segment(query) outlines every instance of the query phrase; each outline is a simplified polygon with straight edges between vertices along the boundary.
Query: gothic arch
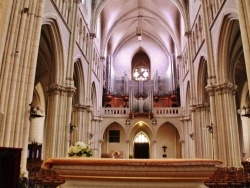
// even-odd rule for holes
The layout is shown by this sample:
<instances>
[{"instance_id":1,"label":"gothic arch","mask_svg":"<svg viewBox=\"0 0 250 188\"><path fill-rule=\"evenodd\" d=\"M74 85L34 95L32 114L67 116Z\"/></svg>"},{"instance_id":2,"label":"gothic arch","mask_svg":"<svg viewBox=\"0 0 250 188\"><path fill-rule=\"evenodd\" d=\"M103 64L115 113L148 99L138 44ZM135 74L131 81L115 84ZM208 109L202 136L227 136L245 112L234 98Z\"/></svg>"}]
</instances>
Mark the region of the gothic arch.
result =
<instances>
[{"instance_id":1,"label":"gothic arch","mask_svg":"<svg viewBox=\"0 0 250 188\"><path fill-rule=\"evenodd\" d=\"M97 108L98 110L97 92L95 83L93 81L91 89L91 98L93 109L93 114L96 115L98 113Z\"/></svg>"},{"instance_id":2,"label":"gothic arch","mask_svg":"<svg viewBox=\"0 0 250 188\"><path fill-rule=\"evenodd\" d=\"M185 111L186 115L189 115L190 114L189 109L189 107L191 103L191 98L190 100L191 96L191 92L190 94L191 91L190 84L189 80L186 86L186 90L185 103Z\"/></svg>"},{"instance_id":3,"label":"gothic arch","mask_svg":"<svg viewBox=\"0 0 250 188\"><path fill-rule=\"evenodd\" d=\"M197 99L199 104L201 104L205 102L209 102L209 99L207 94L205 90L205 88L207 85L208 74L207 69L207 62L205 58L203 57L201 57L198 70L197 79L196 84L197 82Z\"/></svg>"},{"instance_id":4,"label":"gothic arch","mask_svg":"<svg viewBox=\"0 0 250 188\"><path fill-rule=\"evenodd\" d=\"M239 26L239 22L237 19L237 15L234 13L229 13L224 16L222 21L222 25L221 25L219 38L218 49L217 65L218 69L217 74L218 79L218 83L220 83L233 82L232 78L233 77L229 74L233 72L231 71L230 70L233 57L238 49L242 44L241 45L241 40Z\"/></svg>"},{"instance_id":5,"label":"gothic arch","mask_svg":"<svg viewBox=\"0 0 250 188\"><path fill-rule=\"evenodd\" d=\"M151 141L154 137L153 131L151 126L149 126L147 122L142 120L138 120L134 122L134 125L133 125L128 133L129 140L133 140L136 134L141 131L145 132L148 136L148 137Z\"/></svg>"},{"instance_id":6,"label":"gothic arch","mask_svg":"<svg viewBox=\"0 0 250 188\"><path fill-rule=\"evenodd\" d=\"M84 74L81 61L82 60L78 59L77 60L74 64L74 75L73 73L74 80L74 84L76 88L76 92L75 95L73 99L74 99L74 104L84 104L85 96L85 85Z\"/></svg>"},{"instance_id":7,"label":"gothic arch","mask_svg":"<svg viewBox=\"0 0 250 188\"><path fill-rule=\"evenodd\" d=\"M165 152L163 151L167 156L167 157L174 158L181 158L181 145L179 141L180 141L180 133L177 128L177 127L172 124L173 123L165 122L165 123L161 125L158 129L156 134L158 151L162 151L162 150L163 145L167 147L167 151ZM159 156L159 154L157 154L156 158L161 158L162 152Z\"/></svg>"},{"instance_id":8,"label":"gothic arch","mask_svg":"<svg viewBox=\"0 0 250 188\"><path fill-rule=\"evenodd\" d=\"M54 84L60 84L64 83L65 78L64 69L65 69L64 65L64 58L63 53L64 55L61 33L58 26L56 19L50 18L45 18L43 22L42 28L41 31L41 37L40 41L39 50L40 55L42 55L46 57L46 67L48 68L49 72L49 85Z\"/></svg>"},{"instance_id":9,"label":"gothic arch","mask_svg":"<svg viewBox=\"0 0 250 188\"><path fill-rule=\"evenodd\" d=\"M61 111L54 112L61 107L56 104L52 98L56 91L63 91L64 84L65 80L65 73L64 54L62 42L61 33L57 21L55 17L51 15L47 15L44 17L43 24L41 30L37 62L35 78L35 88L39 84L41 84L41 90L45 91L49 90L47 94L45 94L45 105L44 109L46 117L44 124L43 130L38 130L44 132L43 141L43 154L45 159L49 156L63 156L66 152L66 146L68 146L66 142L62 143L61 142L62 146L59 151L54 149L55 145L60 142L58 137L51 136L54 130L57 130L57 135L64 134L65 129L58 130L61 124L61 122L65 122L66 116ZM59 119L57 123L54 122L55 117L64 117ZM42 118L38 121L43 121ZM60 105L64 105L61 102Z\"/></svg>"},{"instance_id":10,"label":"gothic arch","mask_svg":"<svg viewBox=\"0 0 250 188\"><path fill-rule=\"evenodd\" d=\"M115 121L114 121L107 126L102 134L103 142L101 151L102 155L102 157L112 157L112 154L113 156L115 152L121 152L122 154L123 155L125 151L122 150L122 148L127 148L126 145L126 140L127 138L126 131L123 126L119 123ZM110 140L110 131L118 131L119 133L119 141L115 140ZM123 157L125 156L121 156Z\"/></svg>"}]
</instances>

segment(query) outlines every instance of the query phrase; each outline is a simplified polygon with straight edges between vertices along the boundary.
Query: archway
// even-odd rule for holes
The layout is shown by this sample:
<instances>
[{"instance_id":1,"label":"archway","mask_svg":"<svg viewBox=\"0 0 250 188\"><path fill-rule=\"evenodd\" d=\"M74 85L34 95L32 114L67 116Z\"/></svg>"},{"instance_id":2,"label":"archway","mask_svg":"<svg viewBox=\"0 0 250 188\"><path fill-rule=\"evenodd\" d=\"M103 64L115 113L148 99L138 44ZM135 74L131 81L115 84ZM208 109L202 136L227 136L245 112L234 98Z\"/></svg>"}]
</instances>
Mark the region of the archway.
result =
<instances>
[{"instance_id":1,"label":"archway","mask_svg":"<svg viewBox=\"0 0 250 188\"><path fill-rule=\"evenodd\" d=\"M149 140L147 135L142 131L140 132L135 136L134 143L134 158L148 159L150 157L149 150Z\"/></svg>"},{"instance_id":2,"label":"archway","mask_svg":"<svg viewBox=\"0 0 250 188\"><path fill-rule=\"evenodd\" d=\"M156 158L182 158L181 147L181 145L179 141L180 139L180 135L177 129L173 124L169 122L166 122L160 126L158 130L156 135L157 141L156 154Z\"/></svg>"},{"instance_id":3,"label":"archway","mask_svg":"<svg viewBox=\"0 0 250 188\"><path fill-rule=\"evenodd\" d=\"M119 123L115 122L113 122L108 126L104 132L103 137L103 141L101 151L101 157L104 158L124 158L127 154L128 156L128 151L126 150L127 146L126 139L126 133L124 129Z\"/></svg>"}]
</instances>

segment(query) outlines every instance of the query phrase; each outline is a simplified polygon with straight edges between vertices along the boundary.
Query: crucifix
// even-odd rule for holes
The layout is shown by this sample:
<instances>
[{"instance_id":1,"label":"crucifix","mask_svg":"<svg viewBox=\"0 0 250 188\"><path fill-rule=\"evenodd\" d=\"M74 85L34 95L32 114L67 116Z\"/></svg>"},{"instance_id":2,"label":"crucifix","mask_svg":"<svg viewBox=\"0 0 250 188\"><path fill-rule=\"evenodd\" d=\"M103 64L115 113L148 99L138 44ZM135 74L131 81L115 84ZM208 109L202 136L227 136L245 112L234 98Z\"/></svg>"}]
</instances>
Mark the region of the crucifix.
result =
<instances>
[{"instance_id":1,"label":"crucifix","mask_svg":"<svg viewBox=\"0 0 250 188\"><path fill-rule=\"evenodd\" d=\"M164 146L162 147L165 154L167 147L167 146L164 145Z\"/></svg>"}]
</instances>

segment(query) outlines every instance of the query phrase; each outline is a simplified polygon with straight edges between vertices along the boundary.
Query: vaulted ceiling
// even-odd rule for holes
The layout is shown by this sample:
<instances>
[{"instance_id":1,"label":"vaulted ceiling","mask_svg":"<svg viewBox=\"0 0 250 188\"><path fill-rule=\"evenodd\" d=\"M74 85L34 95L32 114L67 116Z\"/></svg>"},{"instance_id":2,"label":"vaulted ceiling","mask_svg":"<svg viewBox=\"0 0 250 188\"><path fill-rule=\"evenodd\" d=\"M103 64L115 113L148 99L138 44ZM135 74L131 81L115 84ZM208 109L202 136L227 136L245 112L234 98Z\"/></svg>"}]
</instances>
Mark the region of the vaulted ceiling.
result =
<instances>
[{"instance_id":1,"label":"vaulted ceiling","mask_svg":"<svg viewBox=\"0 0 250 188\"><path fill-rule=\"evenodd\" d=\"M113 66L117 74L122 74L122 71L126 70L130 71L127 65L131 60L136 52L140 51L144 51L155 64L152 64L152 67L157 66L159 70L162 66L162 73L166 73L169 66L168 62L171 54L179 54L181 47L181 36L184 32L185 24L183 17L185 17L186 7L185 0L107 0L101 13L101 46L102 53L106 55L112 55L114 62ZM142 41L138 40L136 33L138 26L142 31Z\"/></svg>"}]
</instances>

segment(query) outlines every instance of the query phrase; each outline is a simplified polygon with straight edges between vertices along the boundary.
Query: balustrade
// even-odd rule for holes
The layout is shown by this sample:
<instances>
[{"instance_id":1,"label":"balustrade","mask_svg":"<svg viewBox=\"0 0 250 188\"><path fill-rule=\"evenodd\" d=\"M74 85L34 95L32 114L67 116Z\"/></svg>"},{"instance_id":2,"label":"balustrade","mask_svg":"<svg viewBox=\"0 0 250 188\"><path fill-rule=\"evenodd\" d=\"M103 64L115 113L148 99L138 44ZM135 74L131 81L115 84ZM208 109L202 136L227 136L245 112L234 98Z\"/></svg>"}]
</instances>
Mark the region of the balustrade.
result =
<instances>
[{"instance_id":1,"label":"balustrade","mask_svg":"<svg viewBox=\"0 0 250 188\"><path fill-rule=\"evenodd\" d=\"M172 107L166 108L162 107L160 108L154 108L153 110L153 114L157 116L178 116L182 115L182 108L176 107ZM129 115L130 113L130 109L128 108L102 108L102 112L101 110L102 116L108 116L113 115L111 116L118 115Z\"/></svg>"},{"instance_id":2,"label":"balustrade","mask_svg":"<svg viewBox=\"0 0 250 188\"><path fill-rule=\"evenodd\" d=\"M102 115L106 116L113 115L111 116L116 115L129 115L129 109L127 108L103 108L102 111Z\"/></svg>"}]
</instances>

